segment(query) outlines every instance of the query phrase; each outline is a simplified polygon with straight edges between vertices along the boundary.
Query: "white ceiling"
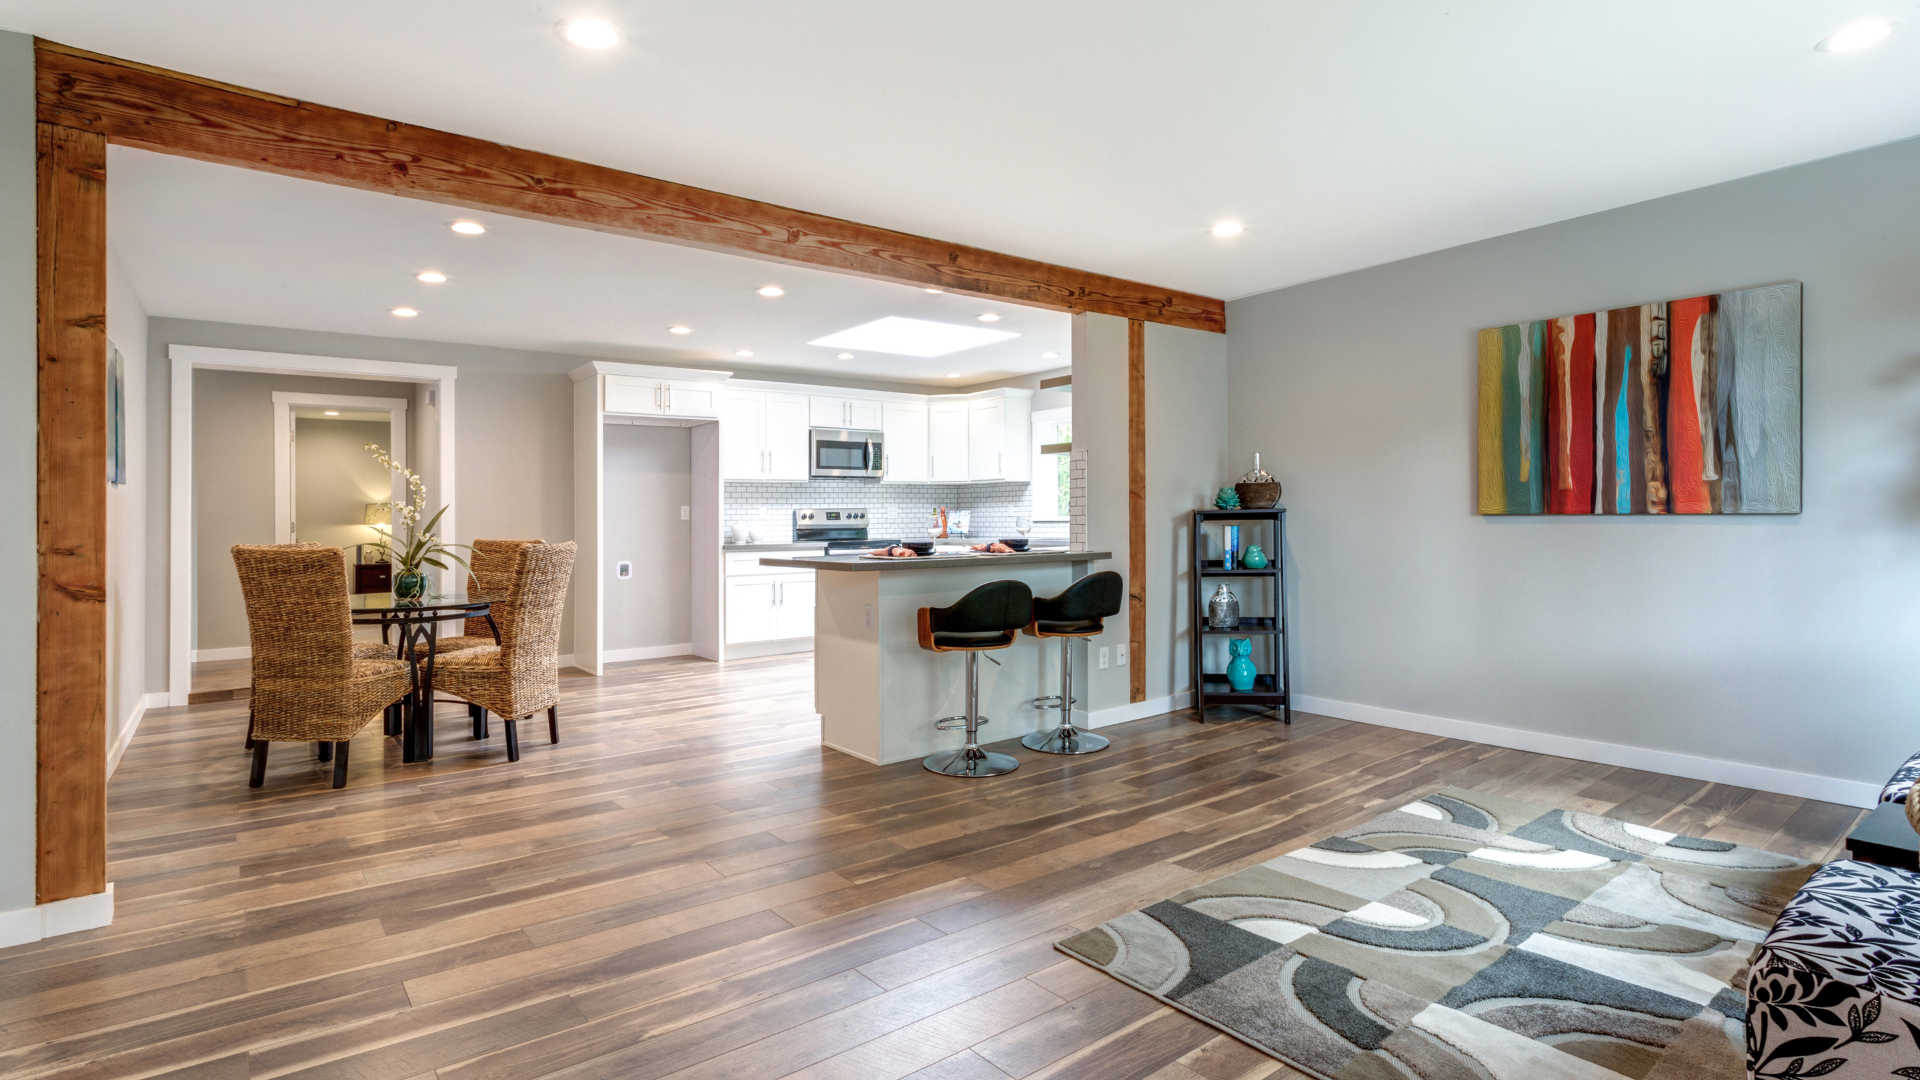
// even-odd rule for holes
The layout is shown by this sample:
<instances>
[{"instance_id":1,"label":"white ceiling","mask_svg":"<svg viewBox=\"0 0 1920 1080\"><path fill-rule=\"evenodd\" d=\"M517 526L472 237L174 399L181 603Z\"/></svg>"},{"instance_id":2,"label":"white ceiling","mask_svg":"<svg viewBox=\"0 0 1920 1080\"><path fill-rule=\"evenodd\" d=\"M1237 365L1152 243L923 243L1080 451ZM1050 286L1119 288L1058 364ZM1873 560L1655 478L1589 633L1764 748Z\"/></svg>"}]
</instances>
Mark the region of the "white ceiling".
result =
<instances>
[{"instance_id":1,"label":"white ceiling","mask_svg":"<svg viewBox=\"0 0 1920 1080\"><path fill-rule=\"evenodd\" d=\"M1061 313L736 256L490 214L119 147L109 148L109 242L151 315L484 345L650 362L832 373L856 379L964 385L1063 367L1069 362L1070 319ZM931 359L863 353L841 362L838 350L805 343L888 315L1018 333L1020 337ZM457 219L478 220L489 230L477 238L456 234L447 226ZM414 276L429 269L447 275L445 284L423 284ZM756 293L769 284L786 290L775 299ZM390 314L403 305L420 313L409 319ZM1003 316L989 325L974 318L988 311ZM693 328L686 336L668 332L674 324Z\"/></svg>"},{"instance_id":2,"label":"white ceiling","mask_svg":"<svg viewBox=\"0 0 1920 1080\"><path fill-rule=\"evenodd\" d=\"M1252 0L975 0L950 4L884 0L552 0L330 0L322 5L229 0L0 0L0 25L186 72L848 218L1230 298L1920 133L1920 5L1914 0ZM1869 14L1904 19L1907 28L1866 54L1815 54L1813 44L1843 23ZM568 46L552 30L560 17L592 14L619 24L627 41L603 53ZM1227 242L1205 232L1221 217L1244 219L1248 232Z\"/></svg>"}]
</instances>

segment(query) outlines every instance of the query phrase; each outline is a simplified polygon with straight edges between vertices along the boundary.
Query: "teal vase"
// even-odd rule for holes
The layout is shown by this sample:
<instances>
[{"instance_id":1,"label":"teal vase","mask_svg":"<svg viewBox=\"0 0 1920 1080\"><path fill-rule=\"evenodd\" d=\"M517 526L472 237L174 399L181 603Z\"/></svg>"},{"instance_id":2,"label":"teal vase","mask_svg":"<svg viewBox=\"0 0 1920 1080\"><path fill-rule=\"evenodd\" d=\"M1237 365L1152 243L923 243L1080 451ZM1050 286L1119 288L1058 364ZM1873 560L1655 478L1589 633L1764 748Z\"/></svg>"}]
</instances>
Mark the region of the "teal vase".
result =
<instances>
[{"instance_id":1,"label":"teal vase","mask_svg":"<svg viewBox=\"0 0 1920 1080\"><path fill-rule=\"evenodd\" d=\"M1252 640L1244 638L1237 638L1228 640L1228 648L1232 659L1228 666L1226 674L1231 689L1236 692L1244 692L1252 689L1255 685L1257 670L1250 657L1252 645Z\"/></svg>"},{"instance_id":2,"label":"teal vase","mask_svg":"<svg viewBox=\"0 0 1920 1080\"><path fill-rule=\"evenodd\" d=\"M422 574L411 571L401 571L393 576L392 592L396 600L418 600L424 591L425 578Z\"/></svg>"},{"instance_id":3,"label":"teal vase","mask_svg":"<svg viewBox=\"0 0 1920 1080\"><path fill-rule=\"evenodd\" d=\"M1269 560L1262 550L1258 545L1250 545L1240 561L1244 566L1251 569L1265 569L1269 564Z\"/></svg>"}]
</instances>

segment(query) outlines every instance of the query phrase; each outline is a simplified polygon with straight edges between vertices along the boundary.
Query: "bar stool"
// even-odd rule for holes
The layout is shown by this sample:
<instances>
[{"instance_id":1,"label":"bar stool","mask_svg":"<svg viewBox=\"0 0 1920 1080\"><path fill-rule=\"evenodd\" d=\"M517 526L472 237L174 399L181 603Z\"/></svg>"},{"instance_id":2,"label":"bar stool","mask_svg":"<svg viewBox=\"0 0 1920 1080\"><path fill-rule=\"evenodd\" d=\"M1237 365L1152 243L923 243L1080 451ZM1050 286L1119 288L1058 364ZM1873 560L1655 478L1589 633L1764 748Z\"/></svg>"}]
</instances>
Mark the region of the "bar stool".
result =
<instances>
[{"instance_id":1,"label":"bar stool","mask_svg":"<svg viewBox=\"0 0 1920 1080\"><path fill-rule=\"evenodd\" d=\"M1117 572L1103 571L1081 578L1055 597L1034 599L1028 634L1040 638L1060 637L1063 690L1062 695L1037 698L1032 704L1036 709L1059 707L1062 723L1056 730L1030 733L1021 740L1028 749L1044 753L1076 755L1095 752L1110 746L1110 739L1096 734L1079 732L1072 723L1073 685L1072 640L1095 636L1104 631L1103 619L1119 613L1124 595L1124 581Z\"/></svg>"},{"instance_id":2,"label":"bar stool","mask_svg":"<svg viewBox=\"0 0 1920 1080\"><path fill-rule=\"evenodd\" d=\"M925 769L944 775L974 777L1003 775L1017 770L1018 761L1009 755L987 752L978 743L978 728L989 720L979 715L977 665L980 653L1012 647L1019 629L1031 621L1033 600L1030 588L1023 581L1003 580L979 585L950 607L918 609L918 638L921 648L936 652L960 651L966 654L965 714L942 718L934 723L937 730L965 729L967 743L958 751L935 753L924 760Z\"/></svg>"}]
</instances>

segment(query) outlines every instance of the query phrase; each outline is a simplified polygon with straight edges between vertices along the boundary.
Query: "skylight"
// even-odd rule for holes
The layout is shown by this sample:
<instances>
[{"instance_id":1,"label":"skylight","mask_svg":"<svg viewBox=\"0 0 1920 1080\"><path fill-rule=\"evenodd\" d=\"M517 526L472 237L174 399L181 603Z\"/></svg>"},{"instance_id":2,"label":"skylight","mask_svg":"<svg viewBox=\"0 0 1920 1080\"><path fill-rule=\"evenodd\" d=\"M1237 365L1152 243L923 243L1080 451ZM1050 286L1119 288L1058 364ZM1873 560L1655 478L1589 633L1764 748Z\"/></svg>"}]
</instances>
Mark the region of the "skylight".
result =
<instances>
[{"instance_id":1,"label":"skylight","mask_svg":"<svg viewBox=\"0 0 1920 1080\"><path fill-rule=\"evenodd\" d=\"M811 341L810 345L928 358L936 357L1017 337L1018 333L899 317L887 317Z\"/></svg>"}]
</instances>

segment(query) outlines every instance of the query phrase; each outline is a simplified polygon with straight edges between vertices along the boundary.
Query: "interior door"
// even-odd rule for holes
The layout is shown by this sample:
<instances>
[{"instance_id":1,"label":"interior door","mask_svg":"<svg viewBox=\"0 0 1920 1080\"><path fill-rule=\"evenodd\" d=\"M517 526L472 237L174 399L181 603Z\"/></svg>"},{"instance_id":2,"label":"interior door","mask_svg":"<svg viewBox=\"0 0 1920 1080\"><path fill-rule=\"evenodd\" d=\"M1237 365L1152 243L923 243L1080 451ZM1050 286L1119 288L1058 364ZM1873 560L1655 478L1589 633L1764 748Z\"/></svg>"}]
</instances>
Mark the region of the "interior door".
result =
<instances>
[{"instance_id":1,"label":"interior door","mask_svg":"<svg viewBox=\"0 0 1920 1080\"><path fill-rule=\"evenodd\" d=\"M965 482L969 477L968 434L968 417L967 402L934 402L928 409L928 437L930 465L930 479L935 482Z\"/></svg>"},{"instance_id":2,"label":"interior door","mask_svg":"<svg viewBox=\"0 0 1920 1080\"><path fill-rule=\"evenodd\" d=\"M746 480L764 479L766 472L766 458L764 443L767 425L767 394L754 391L728 391L724 399L724 410L721 418L722 472L723 479Z\"/></svg>"},{"instance_id":3,"label":"interior door","mask_svg":"<svg viewBox=\"0 0 1920 1080\"><path fill-rule=\"evenodd\" d=\"M1005 477L1005 403L996 399L970 403L968 422L968 480L997 480Z\"/></svg>"},{"instance_id":4,"label":"interior door","mask_svg":"<svg viewBox=\"0 0 1920 1080\"><path fill-rule=\"evenodd\" d=\"M928 411L925 405L903 402L887 402L884 407L881 425L884 444L884 480L892 482L925 482L929 475L928 446Z\"/></svg>"},{"instance_id":5,"label":"interior door","mask_svg":"<svg viewBox=\"0 0 1920 1080\"><path fill-rule=\"evenodd\" d=\"M769 465L765 478L786 481L806 481L810 474L810 442L808 397L799 394L769 393L766 397L764 428L765 442Z\"/></svg>"}]
</instances>

